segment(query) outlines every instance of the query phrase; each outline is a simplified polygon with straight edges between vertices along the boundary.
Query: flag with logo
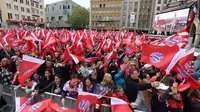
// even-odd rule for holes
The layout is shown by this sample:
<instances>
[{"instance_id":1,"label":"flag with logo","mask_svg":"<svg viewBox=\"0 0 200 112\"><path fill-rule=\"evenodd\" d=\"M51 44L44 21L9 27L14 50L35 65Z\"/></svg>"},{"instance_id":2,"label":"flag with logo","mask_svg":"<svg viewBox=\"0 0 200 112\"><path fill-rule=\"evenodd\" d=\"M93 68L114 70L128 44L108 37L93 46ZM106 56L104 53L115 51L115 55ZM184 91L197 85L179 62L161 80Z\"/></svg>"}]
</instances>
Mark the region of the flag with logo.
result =
<instances>
[{"instance_id":1,"label":"flag with logo","mask_svg":"<svg viewBox=\"0 0 200 112\"><path fill-rule=\"evenodd\" d=\"M150 64L154 66L163 70L167 70L166 69L175 55L178 53L179 49L177 46L170 47L166 46L159 46L147 44L143 44L142 47L143 51L142 49L142 53L141 60L140 61L145 63Z\"/></svg>"},{"instance_id":2,"label":"flag with logo","mask_svg":"<svg viewBox=\"0 0 200 112\"><path fill-rule=\"evenodd\" d=\"M94 103L95 105L100 97L101 99L101 96L94 94L84 92L80 92L82 93L79 93L76 103L76 112L88 112L90 108Z\"/></svg>"},{"instance_id":3,"label":"flag with logo","mask_svg":"<svg viewBox=\"0 0 200 112\"><path fill-rule=\"evenodd\" d=\"M23 55L22 61L20 65L20 72L18 78L19 81L22 86L24 86L24 83L26 80L27 79L45 62L46 61L36 58L25 55Z\"/></svg>"},{"instance_id":4,"label":"flag with logo","mask_svg":"<svg viewBox=\"0 0 200 112\"><path fill-rule=\"evenodd\" d=\"M129 106L129 104L121 99L116 98L112 97L111 98L111 108L112 112L123 112L121 111L126 112L132 112L132 111Z\"/></svg>"},{"instance_id":5,"label":"flag with logo","mask_svg":"<svg viewBox=\"0 0 200 112\"><path fill-rule=\"evenodd\" d=\"M200 83L198 82L189 74L181 67L179 66L181 65L177 64L176 68L178 72L187 82L188 83L192 84L191 85L191 90L192 92L195 88L199 88L200 87Z\"/></svg>"},{"instance_id":6,"label":"flag with logo","mask_svg":"<svg viewBox=\"0 0 200 112\"><path fill-rule=\"evenodd\" d=\"M189 71L191 67L191 63L194 57L194 50L196 49L193 48L187 51L182 55L181 54L180 58L178 62L179 66L187 72L190 73ZM178 72L175 66L173 69L173 70L177 72Z\"/></svg>"},{"instance_id":7,"label":"flag with logo","mask_svg":"<svg viewBox=\"0 0 200 112\"><path fill-rule=\"evenodd\" d=\"M18 112L41 112L47 109L48 107L49 109L49 103L50 103L52 99L49 99L42 101L30 106L26 106L25 108Z\"/></svg>"}]
</instances>

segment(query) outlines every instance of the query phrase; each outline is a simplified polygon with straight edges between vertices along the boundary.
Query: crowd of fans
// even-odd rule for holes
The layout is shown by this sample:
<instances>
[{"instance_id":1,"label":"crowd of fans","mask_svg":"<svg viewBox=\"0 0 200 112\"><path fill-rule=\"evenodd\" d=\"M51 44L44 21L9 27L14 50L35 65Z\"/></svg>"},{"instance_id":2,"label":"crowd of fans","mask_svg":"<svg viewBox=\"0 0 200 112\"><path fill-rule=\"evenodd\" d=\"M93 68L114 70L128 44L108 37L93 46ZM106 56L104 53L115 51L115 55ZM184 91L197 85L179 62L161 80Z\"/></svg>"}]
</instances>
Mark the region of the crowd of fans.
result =
<instances>
[{"instance_id":1,"label":"crowd of fans","mask_svg":"<svg viewBox=\"0 0 200 112\"><path fill-rule=\"evenodd\" d=\"M119 48L121 49L117 52L120 57L121 58L115 61L113 60L109 63L108 68L104 68L104 64L103 57L91 63L85 62L80 62L79 64L75 64L73 61L63 62L62 60L63 54L56 52L52 55L48 55L45 57L41 57L30 52L25 54L28 55L43 59L46 61L30 78L25 81L25 88L31 89L39 94L45 92L50 92L62 96L61 101L64 105L66 96L74 98L77 98L79 92L83 91L95 94L100 94L104 96L98 103L95 107L98 112L100 104L104 103L109 104L110 102L107 97L116 97L130 103L130 107L134 110L135 109L147 112L200 112L200 92L197 87L193 92L190 92L190 85L184 83L184 79L180 75L175 72L172 72L166 76L165 72L148 64L142 63L140 61L141 56L141 52L136 53L130 56L125 56L124 52L124 48ZM19 85L18 77L21 59L22 59L22 55L18 49L12 49L8 45L4 45L2 50L0 52L1 63L0 80L1 84L6 85ZM200 76L200 55L194 61L191 66L190 71L195 79L198 80ZM89 56L96 55L93 52L89 52L85 55ZM181 84L181 88L177 86Z\"/></svg>"}]
</instances>

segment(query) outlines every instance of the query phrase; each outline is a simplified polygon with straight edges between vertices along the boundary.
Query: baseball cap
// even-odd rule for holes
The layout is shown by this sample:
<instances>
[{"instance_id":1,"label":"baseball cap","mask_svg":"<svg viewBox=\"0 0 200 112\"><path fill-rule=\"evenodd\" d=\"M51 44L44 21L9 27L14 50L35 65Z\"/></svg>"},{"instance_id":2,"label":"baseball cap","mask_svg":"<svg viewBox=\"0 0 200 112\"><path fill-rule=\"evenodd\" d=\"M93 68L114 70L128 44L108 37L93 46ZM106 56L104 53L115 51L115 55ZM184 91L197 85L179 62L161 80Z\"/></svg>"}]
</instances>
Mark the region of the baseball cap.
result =
<instances>
[{"instance_id":1,"label":"baseball cap","mask_svg":"<svg viewBox=\"0 0 200 112\"><path fill-rule=\"evenodd\" d=\"M156 89L166 90L170 87L165 85L166 84L161 83L160 84Z\"/></svg>"},{"instance_id":2,"label":"baseball cap","mask_svg":"<svg viewBox=\"0 0 200 112\"><path fill-rule=\"evenodd\" d=\"M144 67L145 69L149 67L151 67L151 65L149 64L145 64Z\"/></svg>"}]
</instances>

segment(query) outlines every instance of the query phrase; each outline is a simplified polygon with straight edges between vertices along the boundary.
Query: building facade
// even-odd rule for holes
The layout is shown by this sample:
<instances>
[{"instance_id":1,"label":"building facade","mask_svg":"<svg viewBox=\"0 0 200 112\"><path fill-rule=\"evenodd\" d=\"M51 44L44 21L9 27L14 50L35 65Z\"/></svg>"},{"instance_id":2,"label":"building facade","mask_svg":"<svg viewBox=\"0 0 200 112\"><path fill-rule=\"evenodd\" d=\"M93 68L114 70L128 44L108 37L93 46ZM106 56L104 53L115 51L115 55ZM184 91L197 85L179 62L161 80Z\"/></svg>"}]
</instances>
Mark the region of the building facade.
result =
<instances>
[{"instance_id":1,"label":"building facade","mask_svg":"<svg viewBox=\"0 0 200 112\"><path fill-rule=\"evenodd\" d=\"M35 24L42 27L45 23L45 15L44 0L0 0L0 6L2 13L1 11L2 21L3 23L7 28L20 27L20 23L26 24L28 28L29 27L35 27Z\"/></svg>"},{"instance_id":2,"label":"building facade","mask_svg":"<svg viewBox=\"0 0 200 112\"><path fill-rule=\"evenodd\" d=\"M122 6L123 0L91 0L90 3L90 28L93 29L110 30L119 30L122 26Z\"/></svg>"},{"instance_id":3,"label":"building facade","mask_svg":"<svg viewBox=\"0 0 200 112\"><path fill-rule=\"evenodd\" d=\"M154 17L155 14L161 11L161 9L170 1L168 0L124 0L123 3L123 23L122 25L123 29L127 29L131 30L140 31L148 33L152 32L153 28L152 28ZM131 22L131 15L134 14L134 22Z\"/></svg>"},{"instance_id":4,"label":"building facade","mask_svg":"<svg viewBox=\"0 0 200 112\"><path fill-rule=\"evenodd\" d=\"M67 23L69 17L72 13L74 7L78 6L80 6L71 0L64 0L62 1L57 2L50 4L46 5L46 20L49 24L49 27L52 28L67 28L71 27L71 25Z\"/></svg>"}]
</instances>

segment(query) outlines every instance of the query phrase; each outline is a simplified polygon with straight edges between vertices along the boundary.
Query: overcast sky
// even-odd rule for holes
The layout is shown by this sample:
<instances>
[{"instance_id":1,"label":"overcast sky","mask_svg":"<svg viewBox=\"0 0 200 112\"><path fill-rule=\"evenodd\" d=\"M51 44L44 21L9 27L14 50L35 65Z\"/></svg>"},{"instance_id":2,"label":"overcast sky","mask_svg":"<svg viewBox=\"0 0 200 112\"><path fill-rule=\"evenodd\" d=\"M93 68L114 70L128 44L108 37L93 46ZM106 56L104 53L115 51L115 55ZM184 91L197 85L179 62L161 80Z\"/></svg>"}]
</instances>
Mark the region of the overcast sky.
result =
<instances>
[{"instance_id":1,"label":"overcast sky","mask_svg":"<svg viewBox=\"0 0 200 112\"><path fill-rule=\"evenodd\" d=\"M89 8L90 6L90 0L71 0L78 4L82 6L82 7ZM61 0L44 0L45 4L48 4L53 3L59 1L63 1Z\"/></svg>"}]
</instances>

